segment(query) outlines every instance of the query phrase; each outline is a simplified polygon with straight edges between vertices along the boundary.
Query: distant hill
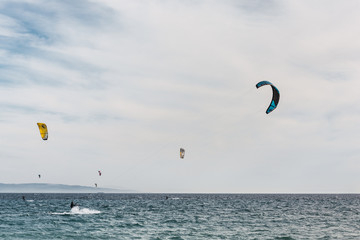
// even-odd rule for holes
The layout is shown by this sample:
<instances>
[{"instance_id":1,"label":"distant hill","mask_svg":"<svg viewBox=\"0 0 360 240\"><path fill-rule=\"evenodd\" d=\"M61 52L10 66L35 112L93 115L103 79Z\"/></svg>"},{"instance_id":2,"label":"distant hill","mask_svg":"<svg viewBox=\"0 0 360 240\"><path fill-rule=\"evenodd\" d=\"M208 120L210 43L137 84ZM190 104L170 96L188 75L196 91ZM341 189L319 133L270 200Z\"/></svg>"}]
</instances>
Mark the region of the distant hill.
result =
<instances>
[{"instance_id":1,"label":"distant hill","mask_svg":"<svg viewBox=\"0 0 360 240\"><path fill-rule=\"evenodd\" d=\"M108 188L100 188L76 185L51 184L43 183L35 183L13 184L6 184L0 183L0 193L95 193L99 192L110 193L122 193L135 192L130 190L123 190Z\"/></svg>"}]
</instances>

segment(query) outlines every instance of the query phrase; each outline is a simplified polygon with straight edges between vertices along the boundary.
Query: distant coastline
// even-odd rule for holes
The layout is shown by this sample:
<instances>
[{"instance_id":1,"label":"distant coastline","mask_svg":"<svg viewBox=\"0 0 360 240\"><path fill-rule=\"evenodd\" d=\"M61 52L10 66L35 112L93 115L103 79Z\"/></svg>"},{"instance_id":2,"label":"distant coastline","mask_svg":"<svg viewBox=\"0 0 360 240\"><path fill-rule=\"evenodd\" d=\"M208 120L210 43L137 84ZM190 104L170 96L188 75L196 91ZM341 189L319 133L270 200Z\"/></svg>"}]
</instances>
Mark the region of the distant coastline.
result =
<instances>
[{"instance_id":1,"label":"distant coastline","mask_svg":"<svg viewBox=\"0 0 360 240\"><path fill-rule=\"evenodd\" d=\"M109 188L91 187L87 186L75 185L53 184L43 183L34 183L12 184L8 184L0 183L0 193L95 193L99 192L108 193L131 193L136 192L131 190L124 190Z\"/></svg>"}]
</instances>

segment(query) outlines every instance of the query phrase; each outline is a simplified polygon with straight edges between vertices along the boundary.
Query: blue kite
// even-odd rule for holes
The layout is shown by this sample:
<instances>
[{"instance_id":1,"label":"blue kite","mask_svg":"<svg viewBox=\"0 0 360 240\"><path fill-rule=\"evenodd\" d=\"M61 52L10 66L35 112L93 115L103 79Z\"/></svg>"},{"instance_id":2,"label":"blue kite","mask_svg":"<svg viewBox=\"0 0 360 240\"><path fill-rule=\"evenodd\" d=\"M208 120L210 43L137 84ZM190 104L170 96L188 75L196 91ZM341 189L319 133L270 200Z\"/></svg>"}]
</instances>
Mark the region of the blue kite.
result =
<instances>
[{"instance_id":1,"label":"blue kite","mask_svg":"<svg viewBox=\"0 0 360 240\"><path fill-rule=\"evenodd\" d=\"M273 95L271 102L267 110L266 109L266 114L268 114L274 110L277 106L280 98L280 94L279 91L271 82L267 81L262 81L256 84L256 88L259 88L266 85L270 85L272 87Z\"/></svg>"}]
</instances>

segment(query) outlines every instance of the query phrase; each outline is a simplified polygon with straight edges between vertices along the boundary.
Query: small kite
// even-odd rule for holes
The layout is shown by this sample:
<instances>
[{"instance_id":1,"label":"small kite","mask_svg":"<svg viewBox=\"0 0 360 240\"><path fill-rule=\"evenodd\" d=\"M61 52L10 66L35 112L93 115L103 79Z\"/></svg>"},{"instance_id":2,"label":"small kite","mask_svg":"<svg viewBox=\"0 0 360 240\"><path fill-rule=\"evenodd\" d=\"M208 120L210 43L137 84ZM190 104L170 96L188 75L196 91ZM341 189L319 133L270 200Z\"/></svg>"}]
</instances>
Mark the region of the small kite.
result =
<instances>
[{"instance_id":1,"label":"small kite","mask_svg":"<svg viewBox=\"0 0 360 240\"><path fill-rule=\"evenodd\" d=\"M45 123L37 123L37 124L39 128L40 134L43 140L47 140L48 138L48 132L47 127Z\"/></svg>"},{"instance_id":2,"label":"small kite","mask_svg":"<svg viewBox=\"0 0 360 240\"><path fill-rule=\"evenodd\" d=\"M266 85L270 85L272 88L273 94L271 102L267 110L266 109L266 114L268 114L274 110L277 106L280 98L280 94L278 89L270 82L268 81L262 81L256 84L256 88L259 88Z\"/></svg>"},{"instance_id":3,"label":"small kite","mask_svg":"<svg viewBox=\"0 0 360 240\"><path fill-rule=\"evenodd\" d=\"M182 158L183 159L185 155L185 149L181 148L180 149L180 158Z\"/></svg>"}]
</instances>

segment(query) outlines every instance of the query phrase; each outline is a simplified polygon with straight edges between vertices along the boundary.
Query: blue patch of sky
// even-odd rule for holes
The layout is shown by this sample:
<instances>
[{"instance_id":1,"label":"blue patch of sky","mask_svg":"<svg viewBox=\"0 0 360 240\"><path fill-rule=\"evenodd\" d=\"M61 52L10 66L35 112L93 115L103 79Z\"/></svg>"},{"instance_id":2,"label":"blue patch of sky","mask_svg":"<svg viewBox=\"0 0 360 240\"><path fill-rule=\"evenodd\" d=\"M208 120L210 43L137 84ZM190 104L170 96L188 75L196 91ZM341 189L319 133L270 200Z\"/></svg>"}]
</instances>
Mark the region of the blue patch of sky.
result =
<instances>
[{"instance_id":1,"label":"blue patch of sky","mask_svg":"<svg viewBox=\"0 0 360 240\"><path fill-rule=\"evenodd\" d=\"M0 76L0 85L3 86L9 86L13 85L13 83L10 79L4 78L2 78L1 74Z\"/></svg>"},{"instance_id":2,"label":"blue patch of sky","mask_svg":"<svg viewBox=\"0 0 360 240\"><path fill-rule=\"evenodd\" d=\"M40 39L51 39L52 35L54 35L52 25L65 19L69 19L80 24L87 25L93 27L101 27L112 21L112 17L115 14L113 10L104 6L85 0L64 0L60 1L56 0L46 0L48 1L34 3L20 2L14 2L10 1L0 7L0 13L10 17L14 19L24 28L26 32L38 37Z\"/></svg>"},{"instance_id":3,"label":"blue patch of sky","mask_svg":"<svg viewBox=\"0 0 360 240\"><path fill-rule=\"evenodd\" d=\"M51 1L31 3L25 2L15 2L9 1L1 5L0 10L0 14L4 15L13 19L16 25L12 27L11 31L16 33L15 36L0 36L0 49L4 50L10 55L30 56L34 58L39 58L61 66L64 68L79 72L86 76L98 74L104 70L76 59L73 59L68 56L42 49L41 47L55 45L63 42L66 37L60 32L56 32L56 24L64 19L85 26L92 28L103 27L107 22L111 22L111 15L112 11L104 7L87 1L78 0L76 1ZM22 74L27 76L26 79L30 79L29 75L37 76L32 80L38 83L51 84L58 86L59 82L49 81L49 77L45 76L46 81L38 81L42 78L39 73L31 73L31 69L26 69L26 66L11 66L10 62L8 65L2 65L10 71L28 70ZM2 71L0 84L2 83L9 84L9 81L15 81L14 84L24 81L19 79L15 80L10 77L6 77L5 71ZM99 89L99 83L89 83L88 87L94 84ZM8 59L0 59L0 62L7 62ZM88 79L97 79L90 77ZM13 76L17 74L9 74Z\"/></svg>"},{"instance_id":4,"label":"blue patch of sky","mask_svg":"<svg viewBox=\"0 0 360 240\"><path fill-rule=\"evenodd\" d=\"M34 106L24 105L14 104L2 103L0 106L3 112L17 112L25 114L32 114L45 113L51 115L55 115L60 113L58 113L53 111L43 110L39 109L39 108Z\"/></svg>"},{"instance_id":5,"label":"blue patch of sky","mask_svg":"<svg viewBox=\"0 0 360 240\"><path fill-rule=\"evenodd\" d=\"M30 40L23 37L12 37L0 36L0 49L2 49L8 52L9 53L22 55L26 55L34 51L35 49L29 45L29 42Z\"/></svg>"},{"instance_id":6,"label":"blue patch of sky","mask_svg":"<svg viewBox=\"0 0 360 240\"><path fill-rule=\"evenodd\" d=\"M5 87L26 87L24 86L35 84L39 85L57 87L66 86L66 82L61 79L59 79L55 76L54 76L30 69L26 65L6 64L2 64L0 67L0 86Z\"/></svg>"},{"instance_id":7,"label":"blue patch of sky","mask_svg":"<svg viewBox=\"0 0 360 240\"><path fill-rule=\"evenodd\" d=\"M96 14L102 14L99 12L93 12L94 7L90 8L91 4L89 2L86 6L85 1L47 1L45 7L41 4L36 4L12 2L3 5L0 9L0 13L14 19L18 26L16 30L18 33L23 34L24 38L20 38L17 42L27 41L28 42L35 39L43 44L51 44L62 40L61 33L56 33L54 27L57 23L65 19L70 19L85 25L93 27L101 22L99 19L103 19L103 17ZM24 48L29 45L23 44ZM14 40L13 38L8 40Z\"/></svg>"},{"instance_id":8,"label":"blue patch of sky","mask_svg":"<svg viewBox=\"0 0 360 240\"><path fill-rule=\"evenodd\" d=\"M40 116L49 115L56 116L60 118L63 122L70 122L87 120L78 116L71 114L43 109L41 109L41 107L36 106L22 105L16 104L2 103L0 106L3 112L3 116L0 117L0 119L4 116L6 116L6 113L16 113L17 116L21 116L25 114L28 115L42 115Z\"/></svg>"},{"instance_id":9,"label":"blue patch of sky","mask_svg":"<svg viewBox=\"0 0 360 240\"><path fill-rule=\"evenodd\" d=\"M20 38L20 41L25 40L29 41L29 35L45 42L52 40L52 35L51 30L53 29L52 26L56 18L56 13L50 9L46 8L42 8L37 4L24 3L14 2L10 2L3 5L0 9L0 13L14 19L18 26L16 30L18 33L23 34L24 38Z\"/></svg>"},{"instance_id":10,"label":"blue patch of sky","mask_svg":"<svg viewBox=\"0 0 360 240\"><path fill-rule=\"evenodd\" d=\"M113 18L116 14L114 10L103 5L98 4L93 2L90 2L86 0L75 0L77 1L69 0L61 1L61 5L68 15L73 18L80 22L82 22L87 25L94 27L104 27L113 21ZM58 0L53 0L52 3L60 3Z\"/></svg>"},{"instance_id":11,"label":"blue patch of sky","mask_svg":"<svg viewBox=\"0 0 360 240\"><path fill-rule=\"evenodd\" d=\"M24 81L25 74L21 74L21 68L20 70L17 66L9 65L8 66L0 68L0 86L3 87L13 87L21 85L25 82Z\"/></svg>"},{"instance_id":12,"label":"blue patch of sky","mask_svg":"<svg viewBox=\"0 0 360 240\"><path fill-rule=\"evenodd\" d=\"M99 79L102 72L105 70L101 68L72 57L69 57L69 55L60 53L54 53L50 51L38 49L37 48L36 53L31 54L31 58L47 59L45 60L54 65L60 66L68 71L71 71L79 73L85 78L87 79L86 83L81 87L86 88L94 89L92 88L100 89L104 88L104 83L101 83ZM62 86L68 86L71 80L67 79L61 79L56 76L52 75L48 73L43 73L40 71L35 71L25 65L23 66L13 66L7 65L7 70L16 72L16 73L24 76L20 79L14 79L14 84L19 83L35 83L40 85L53 86L59 87ZM6 78L6 74L0 72L0 76L4 74Z\"/></svg>"}]
</instances>

